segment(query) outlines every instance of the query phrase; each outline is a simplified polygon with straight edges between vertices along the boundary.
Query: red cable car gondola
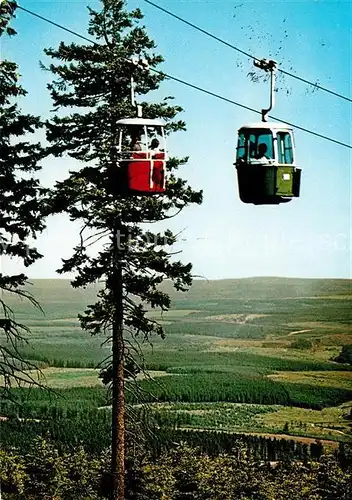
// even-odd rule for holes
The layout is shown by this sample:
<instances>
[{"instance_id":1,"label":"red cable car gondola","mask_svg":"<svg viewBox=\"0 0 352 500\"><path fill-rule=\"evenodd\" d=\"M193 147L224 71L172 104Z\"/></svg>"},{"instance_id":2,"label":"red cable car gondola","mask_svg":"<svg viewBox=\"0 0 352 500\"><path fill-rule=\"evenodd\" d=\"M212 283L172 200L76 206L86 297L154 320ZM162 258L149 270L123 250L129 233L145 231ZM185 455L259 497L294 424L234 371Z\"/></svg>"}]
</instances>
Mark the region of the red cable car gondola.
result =
<instances>
[{"instance_id":1,"label":"red cable car gondola","mask_svg":"<svg viewBox=\"0 0 352 500\"><path fill-rule=\"evenodd\" d=\"M167 156L165 140L164 122L159 119L142 118L142 106L135 101L135 86L133 72L136 68L148 69L148 61L132 57L128 62L132 65L131 80L131 103L136 109L137 116L118 120L116 126L118 133L118 142L116 150L116 158L111 163L108 170L109 191L117 195L127 196L134 195L152 195L164 193L166 189L166 168Z\"/></svg>"},{"instance_id":2,"label":"red cable car gondola","mask_svg":"<svg viewBox=\"0 0 352 500\"><path fill-rule=\"evenodd\" d=\"M149 195L163 193L166 191L166 167L167 157L165 141L164 124L162 120L156 119L151 119L138 117L119 120L117 124L119 131L118 159L119 167L124 173L123 177L126 183L125 187L128 193L132 194Z\"/></svg>"}]
</instances>

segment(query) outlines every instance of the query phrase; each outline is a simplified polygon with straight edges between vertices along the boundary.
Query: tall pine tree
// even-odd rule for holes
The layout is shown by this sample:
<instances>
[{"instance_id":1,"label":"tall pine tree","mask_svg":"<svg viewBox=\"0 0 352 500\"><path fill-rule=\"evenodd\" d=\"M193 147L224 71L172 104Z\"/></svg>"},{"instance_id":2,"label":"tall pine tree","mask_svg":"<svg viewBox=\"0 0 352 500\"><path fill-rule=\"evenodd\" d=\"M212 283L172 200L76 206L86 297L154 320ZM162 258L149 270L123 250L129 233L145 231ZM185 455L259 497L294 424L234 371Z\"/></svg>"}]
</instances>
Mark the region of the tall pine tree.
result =
<instances>
[{"instance_id":1,"label":"tall pine tree","mask_svg":"<svg viewBox=\"0 0 352 500\"><path fill-rule=\"evenodd\" d=\"M22 261L27 267L41 257L32 242L43 228L43 218L41 214L41 198L43 191L35 174L40 169L39 161L45 156L40 144L32 142L31 136L41 125L40 118L22 113L16 101L27 93L19 84L18 66L14 63L5 59L0 61L0 261L4 255ZM24 370L34 366L21 357L20 347L26 340L27 327L17 322L9 303L9 297L14 294L29 299L34 305L38 305L33 297L22 288L27 282L27 277L24 273L6 274L5 270L0 268L0 379L6 384L1 387L6 387L13 381L29 380ZM16 35L15 30L8 25L16 9L16 3L4 0L0 5L0 37Z\"/></svg>"},{"instance_id":2,"label":"tall pine tree","mask_svg":"<svg viewBox=\"0 0 352 500\"><path fill-rule=\"evenodd\" d=\"M191 264L183 264L172 257L169 249L176 241L176 235L170 231L154 232L146 229L146 225L169 218L190 204L202 202L202 194L193 190L186 182L177 176L177 171L188 159L169 159L167 167L169 173L166 194L154 197L132 196L118 196L112 188L111 172L120 167L116 162L117 120L137 115L130 99L132 66L127 61L136 55L147 60L150 68L154 68L163 61L162 57L154 53L155 45L141 25L142 14L139 9L128 13L122 0L102 0L102 11L89 10L90 19L88 32L96 43L83 45L61 43L57 49L46 49L45 53L56 61L47 68L55 75L55 81L49 85L55 109L61 111L47 125L47 138L51 145L50 152L57 156L66 155L82 162L82 167L62 182L57 183L48 203L49 213L67 212L71 220L81 222L80 241L71 258L64 260L60 273L74 272L76 277L72 283L74 287L83 287L101 280L104 285L95 304L89 306L80 318L82 327L93 334L103 333L112 340L112 357L105 367L104 378L112 377L113 420L112 427L112 498L124 499L124 382L126 374L133 375L140 369L141 356L140 343L150 339L153 334L165 335L162 326L146 316L149 307L167 310L170 306L170 296L160 289L160 284L166 279L171 280L177 290L185 290L192 284ZM184 122L175 120L181 107L170 105L168 97L159 103L143 102L143 117L160 118L166 120L168 132L186 129ZM157 89L164 78L162 74L139 68L134 74L137 95L143 95ZM93 244L99 244L96 256L91 253Z\"/></svg>"}]
</instances>

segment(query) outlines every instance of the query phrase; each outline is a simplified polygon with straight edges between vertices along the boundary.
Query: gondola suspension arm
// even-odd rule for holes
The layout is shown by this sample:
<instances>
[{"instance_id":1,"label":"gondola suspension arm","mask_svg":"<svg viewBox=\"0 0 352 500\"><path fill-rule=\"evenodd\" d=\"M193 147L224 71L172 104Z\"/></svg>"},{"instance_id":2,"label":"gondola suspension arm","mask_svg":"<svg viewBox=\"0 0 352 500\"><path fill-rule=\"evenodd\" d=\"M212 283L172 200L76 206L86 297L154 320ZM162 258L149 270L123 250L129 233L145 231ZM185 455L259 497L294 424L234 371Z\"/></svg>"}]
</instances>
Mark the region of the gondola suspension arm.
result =
<instances>
[{"instance_id":1,"label":"gondola suspension arm","mask_svg":"<svg viewBox=\"0 0 352 500\"><path fill-rule=\"evenodd\" d=\"M262 59L260 60L253 60L253 64L257 67L264 70L266 72L270 72L270 103L269 108L261 110L262 117L262 121L265 122L267 121L267 114L273 109L275 102L275 94L274 96L275 88L275 83L277 66L277 62L273 60Z\"/></svg>"},{"instance_id":2,"label":"gondola suspension arm","mask_svg":"<svg viewBox=\"0 0 352 500\"><path fill-rule=\"evenodd\" d=\"M131 77L131 102L132 106L136 108L137 113L137 117L140 118L143 116L142 110L142 106L141 105L137 103L135 95L135 83L133 74L136 67L137 68L149 69L149 66L147 60L145 59L138 58L134 56L129 61L132 66L135 66L132 68Z\"/></svg>"}]
</instances>

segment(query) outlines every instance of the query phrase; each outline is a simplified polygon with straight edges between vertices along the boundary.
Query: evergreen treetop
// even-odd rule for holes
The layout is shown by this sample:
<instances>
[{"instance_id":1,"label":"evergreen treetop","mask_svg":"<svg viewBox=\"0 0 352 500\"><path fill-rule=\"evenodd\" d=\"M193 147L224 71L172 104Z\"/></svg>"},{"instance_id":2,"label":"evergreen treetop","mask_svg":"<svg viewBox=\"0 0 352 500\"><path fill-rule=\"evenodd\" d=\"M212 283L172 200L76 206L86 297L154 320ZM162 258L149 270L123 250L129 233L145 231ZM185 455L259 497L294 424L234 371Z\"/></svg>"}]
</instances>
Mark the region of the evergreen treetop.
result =
<instances>
[{"instance_id":1,"label":"evergreen treetop","mask_svg":"<svg viewBox=\"0 0 352 500\"><path fill-rule=\"evenodd\" d=\"M72 220L80 221L82 228L80 240L71 258L64 260L60 272L75 272L74 286L84 286L102 279L105 283L97 303L88 307L85 315L81 316L82 326L93 333L110 332L116 308L114 289L116 262L122 267L124 324L126 336L148 338L153 333L163 334L162 327L146 316L147 307L158 307L164 310L170 306L170 297L158 288L164 279L172 280L177 290L184 290L192 284L191 264L184 264L174 259L169 250L176 240L176 235L169 230L154 233L143 223L152 223L170 218L189 205L202 202L202 194L192 189L186 181L177 176L177 169L188 160L172 158L168 161L168 179L166 195L152 197L116 195L111 188L111 169L119 168L116 162L117 120L135 116L135 110L130 102L132 65L127 62L131 57L137 55L147 60L151 70L163 61L162 57L154 52L155 45L141 25L142 14L139 9L128 12L123 1L103 0L101 11L89 9L90 19L88 32L96 42L92 44L61 43L57 49L51 48L45 50L46 55L55 60L47 68L56 78L48 87L57 113L47 125L47 136L52 154L56 156L67 155L81 162L82 167L72 172L65 181L57 183L48 203L48 213L67 212ZM143 116L150 118L161 118L165 120L169 132L186 129L184 122L176 117L181 110L180 106L170 104L170 96L160 102L143 102ZM133 73L137 95L144 95L157 89L164 78L162 73L140 68ZM100 245L94 256L91 249L95 241Z\"/></svg>"}]
</instances>

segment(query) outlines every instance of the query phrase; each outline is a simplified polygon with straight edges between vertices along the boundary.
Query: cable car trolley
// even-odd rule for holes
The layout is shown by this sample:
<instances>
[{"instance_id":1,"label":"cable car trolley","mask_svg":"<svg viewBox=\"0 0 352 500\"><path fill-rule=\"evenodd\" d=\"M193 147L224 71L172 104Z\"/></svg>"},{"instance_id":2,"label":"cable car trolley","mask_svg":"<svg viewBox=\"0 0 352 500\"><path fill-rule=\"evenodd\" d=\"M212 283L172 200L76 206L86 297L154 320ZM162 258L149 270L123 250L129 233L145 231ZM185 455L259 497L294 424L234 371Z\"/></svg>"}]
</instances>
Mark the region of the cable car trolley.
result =
<instances>
[{"instance_id":1,"label":"cable car trolley","mask_svg":"<svg viewBox=\"0 0 352 500\"><path fill-rule=\"evenodd\" d=\"M135 107L137 116L117 120L115 124L116 132L116 143L113 153L114 159L111 163L108 171L109 189L114 194L126 196L135 195L153 195L166 192L166 167L167 157L165 139L165 124L161 119L142 118L142 106L136 103L133 71L138 68L148 69L148 62L134 57L126 61L132 65L131 78L131 105Z\"/></svg>"},{"instance_id":2,"label":"cable car trolley","mask_svg":"<svg viewBox=\"0 0 352 500\"><path fill-rule=\"evenodd\" d=\"M261 68L271 72L271 95L269 108L262 110L262 122L243 125L238 131L238 139L236 159L236 164L240 200L245 203L262 204L277 204L290 201L294 197L299 197L301 170L296 166L294 137L292 128L286 124L269 122L266 121L266 115L273 108L274 94L274 73L276 66L275 61L262 60L254 63Z\"/></svg>"},{"instance_id":3,"label":"cable car trolley","mask_svg":"<svg viewBox=\"0 0 352 500\"><path fill-rule=\"evenodd\" d=\"M238 132L238 139L236 164L240 198L244 203L265 204L276 204L290 201L292 197L299 197L301 171L295 163L294 141L292 129L287 125L275 123L262 122L242 126Z\"/></svg>"},{"instance_id":4,"label":"cable car trolley","mask_svg":"<svg viewBox=\"0 0 352 500\"><path fill-rule=\"evenodd\" d=\"M117 124L119 132L118 155L119 168L123 171L127 192L131 194L149 195L161 193L164 193L166 189L166 163L167 159L164 128L165 125L163 121L158 119L151 119L138 117L118 120Z\"/></svg>"}]
</instances>

